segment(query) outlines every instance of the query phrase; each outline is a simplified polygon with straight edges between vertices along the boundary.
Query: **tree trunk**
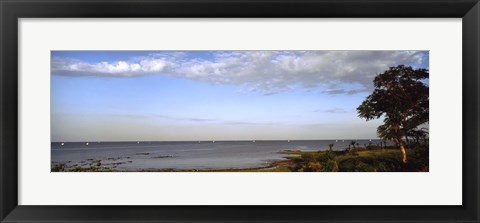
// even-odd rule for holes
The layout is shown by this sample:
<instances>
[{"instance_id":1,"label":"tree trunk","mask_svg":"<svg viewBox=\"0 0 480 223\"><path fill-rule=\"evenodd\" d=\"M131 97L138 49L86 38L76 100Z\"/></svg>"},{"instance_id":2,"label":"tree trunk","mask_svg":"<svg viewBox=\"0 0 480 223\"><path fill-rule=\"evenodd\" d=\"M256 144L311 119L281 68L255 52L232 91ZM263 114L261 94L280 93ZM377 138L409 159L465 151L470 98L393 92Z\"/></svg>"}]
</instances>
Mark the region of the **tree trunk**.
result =
<instances>
[{"instance_id":1,"label":"tree trunk","mask_svg":"<svg viewBox=\"0 0 480 223\"><path fill-rule=\"evenodd\" d=\"M407 157L406 152L404 146L402 142L400 142L399 145L400 145L400 149L402 153L402 161L405 165L407 162Z\"/></svg>"}]
</instances>

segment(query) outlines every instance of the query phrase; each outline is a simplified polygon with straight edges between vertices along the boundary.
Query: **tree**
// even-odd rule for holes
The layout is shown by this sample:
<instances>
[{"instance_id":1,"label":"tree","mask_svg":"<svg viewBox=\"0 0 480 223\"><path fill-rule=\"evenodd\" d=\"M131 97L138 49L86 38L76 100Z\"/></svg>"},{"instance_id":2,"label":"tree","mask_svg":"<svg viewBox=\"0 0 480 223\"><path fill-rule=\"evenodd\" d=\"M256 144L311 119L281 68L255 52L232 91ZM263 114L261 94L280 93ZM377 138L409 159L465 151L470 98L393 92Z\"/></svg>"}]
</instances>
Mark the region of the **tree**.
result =
<instances>
[{"instance_id":1,"label":"tree","mask_svg":"<svg viewBox=\"0 0 480 223\"><path fill-rule=\"evenodd\" d=\"M329 145L329 150L332 151L333 149L334 144L329 144L328 147Z\"/></svg>"},{"instance_id":2,"label":"tree","mask_svg":"<svg viewBox=\"0 0 480 223\"><path fill-rule=\"evenodd\" d=\"M382 149L386 148L387 144L386 145L387 141L384 139L379 143L382 145ZM383 146L382 144L383 142Z\"/></svg>"},{"instance_id":3,"label":"tree","mask_svg":"<svg viewBox=\"0 0 480 223\"><path fill-rule=\"evenodd\" d=\"M418 129L418 128L409 132L409 137L413 138L413 139L416 144L420 144L420 140L423 139L425 139L427 136L428 132L426 128L422 128Z\"/></svg>"},{"instance_id":4,"label":"tree","mask_svg":"<svg viewBox=\"0 0 480 223\"><path fill-rule=\"evenodd\" d=\"M350 149L350 145L353 146L354 150L355 149L356 141L351 141L349 147Z\"/></svg>"},{"instance_id":5,"label":"tree","mask_svg":"<svg viewBox=\"0 0 480 223\"><path fill-rule=\"evenodd\" d=\"M428 122L429 112L429 86L425 83L429 76L429 71L426 69L415 69L402 65L390 68L383 73L377 75L374 80L374 90L372 94L367 97L357 109L358 116L367 120L367 121L384 117L384 124L377 127L377 134L381 139L391 140L399 146L402 154L402 159L403 163L407 163L407 155L405 149L405 145L404 138L410 135L417 135L419 130L419 126Z\"/></svg>"}]
</instances>

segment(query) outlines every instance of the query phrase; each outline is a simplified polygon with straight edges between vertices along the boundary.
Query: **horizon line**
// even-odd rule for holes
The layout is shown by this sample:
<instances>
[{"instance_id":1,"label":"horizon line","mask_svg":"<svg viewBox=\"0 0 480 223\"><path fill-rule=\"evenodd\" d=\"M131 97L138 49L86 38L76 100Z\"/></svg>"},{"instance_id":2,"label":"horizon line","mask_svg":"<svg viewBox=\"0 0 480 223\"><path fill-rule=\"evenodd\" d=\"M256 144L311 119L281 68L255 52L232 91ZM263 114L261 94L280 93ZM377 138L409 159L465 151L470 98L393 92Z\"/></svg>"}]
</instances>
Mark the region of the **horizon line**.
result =
<instances>
[{"instance_id":1,"label":"horizon line","mask_svg":"<svg viewBox=\"0 0 480 223\"><path fill-rule=\"evenodd\" d=\"M364 138L360 139L260 139L238 140L231 140L233 139L225 140L213 140L215 139L207 140L124 140L114 141L110 140L102 141L97 140L83 141L51 141L51 143L70 143L99 142L213 142L211 141L220 142L230 142L234 141L239 142L263 141L311 141L332 140L352 141L367 140L383 140L380 138Z\"/></svg>"}]
</instances>

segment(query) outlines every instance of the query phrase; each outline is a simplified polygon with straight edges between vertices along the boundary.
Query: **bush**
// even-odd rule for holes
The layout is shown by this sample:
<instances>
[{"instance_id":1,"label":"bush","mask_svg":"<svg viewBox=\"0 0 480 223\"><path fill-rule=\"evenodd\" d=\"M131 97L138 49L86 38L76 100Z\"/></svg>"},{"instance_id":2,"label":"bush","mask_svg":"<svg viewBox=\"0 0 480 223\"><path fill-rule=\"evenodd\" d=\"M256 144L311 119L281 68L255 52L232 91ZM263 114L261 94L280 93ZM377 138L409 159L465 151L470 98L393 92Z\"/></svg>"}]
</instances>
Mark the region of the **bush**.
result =
<instances>
[{"instance_id":1,"label":"bush","mask_svg":"<svg viewBox=\"0 0 480 223\"><path fill-rule=\"evenodd\" d=\"M317 158L318 161L323 162L327 162L329 160L335 160L336 156L336 152L331 150L327 150L329 151L324 151L320 152Z\"/></svg>"},{"instance_id":2,"label":"bush","mask_svg":"<svg viewBox=\"0 0 480 223\"><path fill-rule=\"evenodd\" d=\"M377 163L379 164L375 166L377 166L376 171L381 172L385 172L389 171L389 169L385 163L383 162L379 162L381 163Z\"/></svg>"},{"instance_id":3,"label":"bush","mask_svg":"<svg viewBox=\"0 0 480 223\"><path fill-rule=\"evenodd\" d=\"M304 163L315 162L316 160L314 155L310 153L305 153L301 155L301 159L302 159Z\"/></svg>"},{"instance_id":4,"label":"bush","mask_svg":"<svg viewBox=\"0 0 480 223\"><path fill-rule=\"evenodd\" d=\"M336 161L334 160L328 160L323 166L321 170L325 172L337 172L339 171L339 167Z\"/></svg>"},{"instance_id":5,"label":"bush","mask_svg":"<svg viewBox=\"0 0 480 223\"><path fill-rule=\"evenodd\" d=\"M305 171L308 172L317 172L321 171L322 167L322 165L318 162L309 162L306 166Z\"/></svg>"},{"instance_id":6,"label":"bush","mask_svg":"<svg viewBox=\"0 0 480 223\"><path fill-rule=\"evenodd\" d=\"M65 171L66 164L62 163L61 164L57 164L52 167L51 168L51 172L61 172Z\"/></svg>"},{"instance_id":7,"label":"bush","mask_svg":"<svg viewBox=\"0 0 480 223\"><path fill-rule=\"evenodd\" d=\"M334 144L329 144L328 147L329 145L329 149L330 151L334 149L333 148Z\"/></svg>"},{"instance_id":8,"label":"bush","mask_svg":"<svg viewBox=\"0 0 480 223\"><path fill-rule=\"evenodd\" d=\"M355 170L355 164L354 159L350 158L348 159L346 159L339 162L339 171L346 172L354 172Z\"/></svg>"},{"instance_id":9,"label":"bush","mask_svg":"<svg viewBox=\"0 0 480 223\"><path fill-rule=\"evenodd\" d=\"M356 171L359 172L375 172L375 168L372 166L368 164L363 162L359 162L356 166Z\"/></svg>"},{"instance_id":10,"label":"bush","mask_svg":"<svg viewBox=\"0 0 480 223\"><path fill-rule=\"evenodd\" d=\"M336 156L335 152L331 151L327 151L324 156L325 159L328 160L333 160L337 157Z\"/></svg>"}]
</instances>

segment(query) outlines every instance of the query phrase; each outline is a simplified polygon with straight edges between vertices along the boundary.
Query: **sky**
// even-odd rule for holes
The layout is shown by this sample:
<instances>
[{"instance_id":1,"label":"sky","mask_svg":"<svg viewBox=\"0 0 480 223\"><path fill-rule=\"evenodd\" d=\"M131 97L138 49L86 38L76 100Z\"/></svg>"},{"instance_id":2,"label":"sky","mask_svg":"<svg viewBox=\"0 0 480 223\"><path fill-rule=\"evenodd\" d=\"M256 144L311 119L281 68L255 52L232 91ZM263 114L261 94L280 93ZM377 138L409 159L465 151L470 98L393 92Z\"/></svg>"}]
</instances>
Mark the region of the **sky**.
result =
<instances>
[{"instance_id":1,"label":"sky","mask_svg":"<svg viewBox=\"0 0 480 223\"><path fill-rule=\"evenodd\" d=\"M402 64L416 68L429 68L429 51L424 51L51 51L51 142L68 141L173 141L196 140L302 140L325 139L376 139L376 127L382 124L382 119L367 122L357 116L356 109L373 90L373 78L390 67Z\"/></svg>"}]
</instances>

